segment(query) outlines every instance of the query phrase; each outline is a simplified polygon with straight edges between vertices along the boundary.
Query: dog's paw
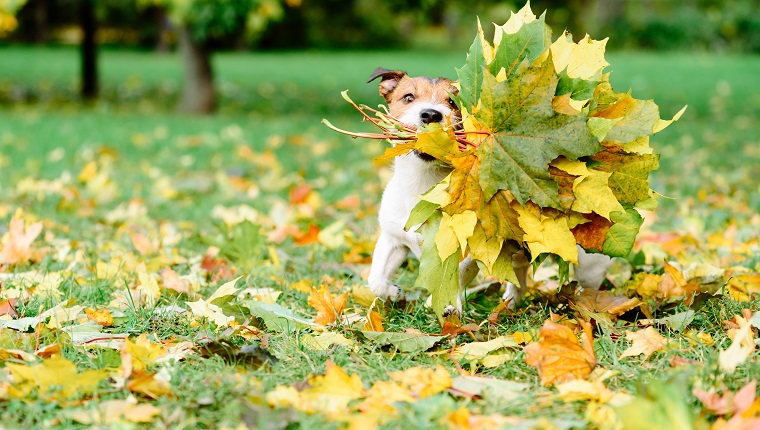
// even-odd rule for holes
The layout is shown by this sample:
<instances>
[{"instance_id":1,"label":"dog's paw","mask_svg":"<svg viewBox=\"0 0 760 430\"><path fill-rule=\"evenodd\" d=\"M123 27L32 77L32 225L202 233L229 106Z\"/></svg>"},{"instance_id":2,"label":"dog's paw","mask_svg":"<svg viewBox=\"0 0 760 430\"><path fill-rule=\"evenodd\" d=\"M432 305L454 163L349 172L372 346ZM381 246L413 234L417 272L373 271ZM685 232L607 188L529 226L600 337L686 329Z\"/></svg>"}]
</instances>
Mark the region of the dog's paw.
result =
<instances>
[{"instance_id":1,"label":"dog's paw","mask_svg":"<svg viewBox=\"0 0 760 430\"><path fill-rule=\"evenodd\" d=\"M392 301L396 301L404 297L401 292L400 287L392 283L388 282L383 283L372 283L369 285L370 289L375 296L383 300L388 299Z\"/></svg>"},{"instance_id":2,"label":"dog's paw","mask_svg":"<svg viewBox=\"0 0 760 430\"><path fill-rule=\"evenodd\" d=\"M507 306L510 310L514 310L522 297L522 292L520 288L511 282L507 282L505 285L505 291L501 298L505 301L509 301L509 304Z\"/></svg>"},{"instance_id":3,"label":"dog's paw","mask_svg":"<svg viewBox=\"0 0 760 430\"><path fill-rule=\"evenodd\" d=\"M458 317L462 315L461 309L457 309L454 305L449 305L444 308L442 316L445 318L449 317L454 315Z\"/></svg>"}]
</instances>

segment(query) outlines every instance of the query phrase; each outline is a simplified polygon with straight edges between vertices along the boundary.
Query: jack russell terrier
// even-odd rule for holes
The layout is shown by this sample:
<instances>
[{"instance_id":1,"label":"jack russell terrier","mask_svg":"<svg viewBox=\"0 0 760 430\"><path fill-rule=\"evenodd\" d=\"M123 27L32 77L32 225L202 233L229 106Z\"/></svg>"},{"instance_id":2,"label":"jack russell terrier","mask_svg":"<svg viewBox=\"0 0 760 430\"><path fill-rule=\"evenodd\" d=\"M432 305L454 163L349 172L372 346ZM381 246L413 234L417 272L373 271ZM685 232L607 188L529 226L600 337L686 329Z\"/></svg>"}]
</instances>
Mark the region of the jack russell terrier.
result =
<instances>
[{"instance_id":1,"label":"jack russell terrier","mask_svg":"<svg viewBox=\"0 0 760 430\"><path fill-rule=\"evenodd\" d=\"M392 277L411 251L419 259L422 252L422 236L412 228L407 231L404 227L412 210L419 201L419 197L448 175L452 170L435 162L432 156L416 151L412 151L395 158L393 174L383 193L379 211L380 235L374 251L368 282L372 292L379 298L395 300L399 298L400 292L399 287L391 282ZM457 126L461 119L461 112L450 96L458 94L458 89L449 78L410 77L403 71L377 68L367 82L380 78L379 92L388 105L390 114L402 122L420 128L432 123L440 123L445 126ZM588 254L579 246L579 264L575 269L574 278L584 287L599 288L612 261L608 256L600 254ZM513 263L520 285L507 284L503 299L510 300L510 307L514 308L521 298L526 288L527 271L530 265L522 249L515 249ZM468 256L461 261L459 268L460 298L456 309L446 309L445 316L454 312L461 313L461 293L478 273L478 265Z\"/></svg>"}]
</instances>

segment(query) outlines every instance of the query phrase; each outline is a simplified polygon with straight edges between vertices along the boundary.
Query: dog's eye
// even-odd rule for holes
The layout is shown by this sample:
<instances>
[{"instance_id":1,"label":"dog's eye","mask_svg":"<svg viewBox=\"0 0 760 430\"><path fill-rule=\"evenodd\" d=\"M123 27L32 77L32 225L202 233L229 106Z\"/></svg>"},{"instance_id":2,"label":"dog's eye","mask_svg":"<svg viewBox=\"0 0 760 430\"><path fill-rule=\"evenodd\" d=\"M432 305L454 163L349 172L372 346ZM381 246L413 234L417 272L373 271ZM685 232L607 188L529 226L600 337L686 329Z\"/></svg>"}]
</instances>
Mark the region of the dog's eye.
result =
<instances>
[{"instance_id":1,"label":"dog's eye","mask_svg":"<svg viewBox=\"0 0 760 430\"><path fill-rule=\"evenodd\" d=\"M448 98L448 103L452 109L457 109L457 106L453 99Z\"/></svg>"},{"instance_id":2,"label":"dog's eye","mask_svg":"<svg viewBox=\"0 0 760 430\"><path fill-rule=\"evenodd\" d=\"M408 104L414 101L415 100L415 96L412 94L406 94L402 99L404 103Z\"/></svg>"}]
</instances>

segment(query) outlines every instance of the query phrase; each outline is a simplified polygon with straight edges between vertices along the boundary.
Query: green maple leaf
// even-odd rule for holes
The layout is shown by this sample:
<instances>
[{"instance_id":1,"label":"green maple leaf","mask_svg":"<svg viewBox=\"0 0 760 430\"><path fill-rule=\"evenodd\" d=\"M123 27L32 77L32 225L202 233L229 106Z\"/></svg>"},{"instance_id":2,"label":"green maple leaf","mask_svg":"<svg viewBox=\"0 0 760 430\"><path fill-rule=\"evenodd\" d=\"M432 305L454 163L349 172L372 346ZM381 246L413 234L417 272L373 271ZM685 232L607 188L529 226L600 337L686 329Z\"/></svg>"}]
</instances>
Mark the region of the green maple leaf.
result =
<instances>
[{"instance_id":1,"label":"green maple leaf","mask_svg":"<svg viewBox=\"0 0 760 430\"><path fill-rule=\"evenodd\" d=\"M479 109L474 115L492 135L479 146L476 153L481 162L479 179L486 201L501 189L509 190L522 205L530 200L542 207L563 208L558 193L558 186L549 173L549 163L561 155L572 160L595 154L603 149L586 125L587 118L586 114L568 115L555 112L552 103L558 80L550 56L545 56L521 70L511 79L499 83L491 74L484 75Z\"/></svg>"},{"instance_id":2,"label":"green maple leaf","mask_svg":"<svg viewBox=\"0 0 760 430\"><path fill-rule=\"evenodd\" d=\"M432 296L432 306L439 318L447 306L456 306L459 287L458 269L459 261L459 249L444 260L440 258L438 250L435 244L435 238L441 217L440 212L435 212L425 225L421 227L420 232L423 237L423 251L420 261L419 274L414 286L421 286L429 290Z\"/></svg>"},{"instance_id":3,"label":"green maple leaf","mask_svg":"<svg viewBox=\"0 0 760 430\"><path fill-rule=\"evenodd\" d=\"M534 21L522 25L516 33L508 34L499 27L495 28L497 32L501 32L502 36L501 41L495 50L493 60L489 65L489 70L492 75L496 76L503 67L508 78L515 74L521 62L525 61L532 62L548 49L551 43L551 30L545 23L545 13L541 17Z\"/></svg>"},{"instance_id":4,"label":"green maple leaf","mask_svg":"<svg viewBox=\"0 0 760 430\"><path fill-rule=\"evenodd\" d=\"M643 223L643 219L639 213L634 209L629 209L624 212L612 212L610 215L611 220L614 224L610 227L602 249L603 253L609 256L616 257L628 257L635 242L636 235L638 234L639 229Z\"/></svg>"},{"instance_id":5,"label":"green maple leaf","mask_svg":"<svg viewBox=\"0 0 760 430\"><path fill-rule=\"evenodd\" d=\"M476 104L480 96L480 89L482 84L483 76L486 72L487 64L483 54L483 50L479 31L470 47L465 65L461 68L456 70L461 89L456 98L460 107L465 107L469 109ZM478 25L480 29L480 23Z\"/></svg>"}]
</instances>

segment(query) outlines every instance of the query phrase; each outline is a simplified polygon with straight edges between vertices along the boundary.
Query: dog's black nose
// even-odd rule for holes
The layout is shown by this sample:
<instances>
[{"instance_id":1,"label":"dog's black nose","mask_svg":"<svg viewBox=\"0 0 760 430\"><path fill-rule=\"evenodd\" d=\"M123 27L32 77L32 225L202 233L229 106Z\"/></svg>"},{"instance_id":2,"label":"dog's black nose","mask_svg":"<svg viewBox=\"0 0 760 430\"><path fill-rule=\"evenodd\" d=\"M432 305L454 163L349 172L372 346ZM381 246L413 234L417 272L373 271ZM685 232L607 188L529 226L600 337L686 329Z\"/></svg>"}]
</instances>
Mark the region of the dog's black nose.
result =
<instances>
[{"instance_id":1,"label":"dog's black nose","mask_svg":"<svg viewBox=\"0 0 760 430\"><path fill-rule=\"evenodd\" d=\"M437 123L443 120L443 115L439 111L432 109L424 109L420 114L421 119L424 124Z\"/></svg>"}]
</instances>

